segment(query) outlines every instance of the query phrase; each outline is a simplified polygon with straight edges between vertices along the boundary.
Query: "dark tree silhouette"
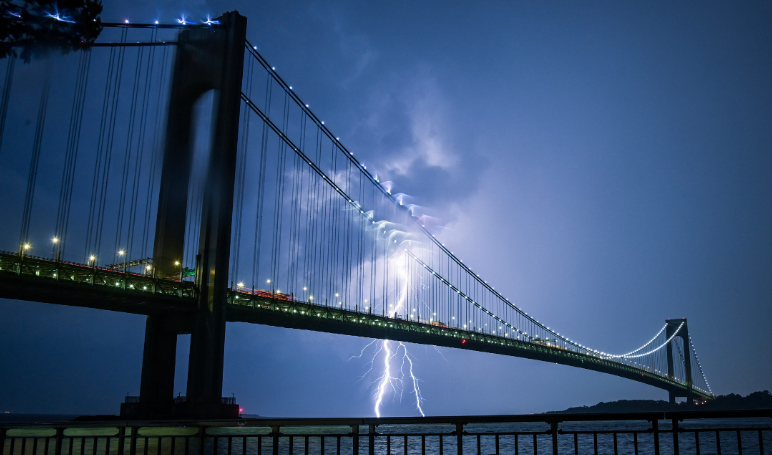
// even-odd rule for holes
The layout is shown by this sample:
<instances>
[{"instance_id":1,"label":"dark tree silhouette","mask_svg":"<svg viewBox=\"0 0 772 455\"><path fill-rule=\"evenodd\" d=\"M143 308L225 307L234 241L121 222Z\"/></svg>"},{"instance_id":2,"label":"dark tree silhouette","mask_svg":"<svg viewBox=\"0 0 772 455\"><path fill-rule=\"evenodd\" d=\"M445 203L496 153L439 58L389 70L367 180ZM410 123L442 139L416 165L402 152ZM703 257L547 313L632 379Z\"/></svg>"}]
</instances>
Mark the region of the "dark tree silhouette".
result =
<instances>
[{"instance_id":1,"label":"dark tree silhouette","mask_svg":"<svg viewBox=\"0 0 772 455\"><path fill-rule=\"evenodd\" d=\"M102 30L101 18L102 4L101 0L0 0L0 59L13 54L28 62L34 56L42 56L54 50L64 53L85 48L92 44Z\"/></svg>"}]
</instances>

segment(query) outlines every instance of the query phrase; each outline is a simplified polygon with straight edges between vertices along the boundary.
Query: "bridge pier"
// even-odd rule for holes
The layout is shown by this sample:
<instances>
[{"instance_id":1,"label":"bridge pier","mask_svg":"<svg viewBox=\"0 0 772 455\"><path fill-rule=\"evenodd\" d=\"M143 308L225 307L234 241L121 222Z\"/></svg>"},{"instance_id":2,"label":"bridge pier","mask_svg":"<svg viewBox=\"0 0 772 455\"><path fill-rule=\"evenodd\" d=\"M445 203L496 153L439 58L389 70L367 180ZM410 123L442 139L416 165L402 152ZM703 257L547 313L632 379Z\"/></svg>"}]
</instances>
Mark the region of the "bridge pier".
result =
<instances>
[{"instance_id":1,"label":"bridge pier","mask_svg":"<svg viewBox=\"0 0 772 455\"><path fill-rule=\"evenodd\" d=\"M145 418L161 418L171 414L173 401L176 358L177 334L168 330L165 326L166 318L156 315L147 316L140 395Z\"/></svg>"},{"instance_id":2,"label":"bridge pier","mask_svg":"<svg viewBox=\"0 0 772 455\"><path fill-rule=\"evenodd\" d=\"M230 400L222 400L222 390L225 331L232 216L246 28L246 19L234 11L219 17L219 27L185 29L179 34L173 72L161 179L154 251L154 266L158 277L179 277L184 249L188 186L191 174L193 121L192 108L196 100L210 90L214 90L213 124L205 187L196 270L197 305L188 313L158 316L148 315L139 403L123 406L120 415L131 418L151 419L178 418L237 418L239 407ZM186 400L174 400L173 391L177 335L181 333L191 333Z\"/></svg>"}]
</instances>

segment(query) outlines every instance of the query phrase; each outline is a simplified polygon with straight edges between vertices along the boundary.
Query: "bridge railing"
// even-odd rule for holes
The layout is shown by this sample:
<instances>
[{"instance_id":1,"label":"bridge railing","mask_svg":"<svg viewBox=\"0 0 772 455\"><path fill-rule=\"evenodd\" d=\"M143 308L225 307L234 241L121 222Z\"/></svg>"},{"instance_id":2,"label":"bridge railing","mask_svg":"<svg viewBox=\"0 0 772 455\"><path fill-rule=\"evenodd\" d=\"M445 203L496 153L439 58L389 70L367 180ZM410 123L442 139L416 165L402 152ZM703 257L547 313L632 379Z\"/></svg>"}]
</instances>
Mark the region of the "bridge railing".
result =
<instances>
[{"instance_id":1,"label":"bridge railing","mask_svg":"<svg viewBox=\"0 0 772 455\"><path fill-rule=\"evenodd\" d=\"M579 356L585 362L614 366L618 369L634 370L638 374L655 377L662 382L681 387L685 390L690 387L687 383L622 359L610 359L550 343L484 333L471 328L466 330L436 321L374 312L371 307L365 309L357 306L340 308L323 305L310 301L302 301L291 295L261 290L246 290L238 288L230 292L229 301L231 305L258 311L269 311L275 313L292 314L295 318L310 317L340 320L350 324L384 327L395 330L426 333L472 342L505 346L527 351L542 351L566 358ZM10 274L38 280L48 283L71 284L86 286L90 289L101 289L105 292L117 292L149 298L153 296L174 297L190 299L197 293L194 282L178 279L156 278L151 267L143 274L29 255L22 252L17 253L0 251L0 277L6 277ZM692 385L692 389L703 397L713 396L708 392Z\"/></svg>"},{"instance_id":2,"label":"bridge railing","mask_svg":"<svg viewBox=\"0 0 772 455\"><path fill-rule=\"evenodd\" d=\"M46 425L0 425L0 455L62 455L75 454L110 455L161 454L166 455L305 454L428 454L575 454L579 453L630 454L682 454L721 453L764 454L772 447L772 410L725 412L691 412L616 414L560 414L405 418L293 419L247 419L236 421L196 422L74 422Z\"/></svg>"},{"instance_id":3,"label":"bridge railing","mask_svg":"<svg viewBox=\"0 0 772 455\"><path fill-rule=\"evenodd\" d=\"M277 313L294 318L317 318L347 322L347 323L406 332L418 332L456 339L460 343L474 342L489 345L495 345L527 351L549 352L557 357L566 358L581 358L583 362L589 362L599 365L612 366L619 370L634 371L636 375L645 375L656 379L661 382L680 387L685 391L690 387L687 383L658 371L647 369L641 365L621 359L610 359L599 355L524 339L515 339L504 336L484 333L474 330L466 330L428 320L412 319L397 315L380 314L358 308L349 309L323 305L310 301L304 302L289 295L273 293L265 291L248 291L237 289L229 293L229 304L254 311ZM705 398L713 397L712 393L691 385L692 389L696 394Z\"/></svg>"},{"instance_id":4,"label":"bridge railing","mask_svg":"<svg viewBox=\"0 0 772 455\"><path fill-rule=\"evenodd\" d=\"M0 251L0 273L21 275L31 277L35 277L63 283L65 282L134 292L185 298L192 298L196 294L194 283L181 280L156 278L152 271L142 274L95 266L90 264L82 264L10 252Z\"/></svg>"}]
</instances>

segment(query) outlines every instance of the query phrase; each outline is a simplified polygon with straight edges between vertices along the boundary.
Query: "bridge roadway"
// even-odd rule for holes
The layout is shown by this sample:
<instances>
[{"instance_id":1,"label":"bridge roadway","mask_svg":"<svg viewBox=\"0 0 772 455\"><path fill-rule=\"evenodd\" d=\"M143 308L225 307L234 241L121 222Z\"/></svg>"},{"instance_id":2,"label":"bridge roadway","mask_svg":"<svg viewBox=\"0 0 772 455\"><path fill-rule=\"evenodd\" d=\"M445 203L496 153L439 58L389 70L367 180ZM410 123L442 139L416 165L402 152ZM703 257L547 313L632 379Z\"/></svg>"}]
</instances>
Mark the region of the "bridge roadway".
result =
<instances>
[{"instance_id":1,"label":"bridge roadway","mask_svg":"<svg viewBox=\"0 0 772 455\"><path fill-rule=\"evenodd\" d=\"M449 327L442 324L406 320L374 314L335 308L295 300L285 295L261 291L257 294L231 289L226 314L227 322L242 322L440 346L499 354L557 363L610 374L640 382L683 395L689 388L687 384L641 367L538 342L515 339ZM195 285L191 282L163 278L8 252L0 252L0 298L15 299L148 315L189 313L192 317L195 302ZM691 389L698 398L709 399L713 396L698 389Z\"/></svg>"}]
</instances>

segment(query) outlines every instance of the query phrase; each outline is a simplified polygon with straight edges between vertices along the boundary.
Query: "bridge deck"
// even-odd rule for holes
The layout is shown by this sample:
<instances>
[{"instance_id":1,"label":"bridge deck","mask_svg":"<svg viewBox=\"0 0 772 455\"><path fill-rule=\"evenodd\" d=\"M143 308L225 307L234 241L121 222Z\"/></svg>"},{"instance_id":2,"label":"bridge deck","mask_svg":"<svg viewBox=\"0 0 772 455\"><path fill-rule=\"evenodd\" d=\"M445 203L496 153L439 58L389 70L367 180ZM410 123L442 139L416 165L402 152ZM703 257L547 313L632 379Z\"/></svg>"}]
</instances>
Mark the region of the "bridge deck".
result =
<instances>
[{"instance_id":1,"label":"bridge deck","mask_svg":"<svg viewBox=\"0 0 772 455\"><path fill-rule=\"evenodd\" d=\"M264 292L256 294L232 289L226 315L228 322L243 322L332 333L450 347L551 362L607 373L644 383L670 391L683 393L689 389L688 385L632 364L628 364L559 347L547 343L485 334L451 327L439 322L406 320L382 315L323 306L295 300L289 296ZM0 252L0 297L148 315L168 313L180 314L194 311L196 288L192 282L157 277L6 252ZM695 395L708 399L713 396L698 389L692 389Z\"/></svg>"}]
</instances>

